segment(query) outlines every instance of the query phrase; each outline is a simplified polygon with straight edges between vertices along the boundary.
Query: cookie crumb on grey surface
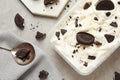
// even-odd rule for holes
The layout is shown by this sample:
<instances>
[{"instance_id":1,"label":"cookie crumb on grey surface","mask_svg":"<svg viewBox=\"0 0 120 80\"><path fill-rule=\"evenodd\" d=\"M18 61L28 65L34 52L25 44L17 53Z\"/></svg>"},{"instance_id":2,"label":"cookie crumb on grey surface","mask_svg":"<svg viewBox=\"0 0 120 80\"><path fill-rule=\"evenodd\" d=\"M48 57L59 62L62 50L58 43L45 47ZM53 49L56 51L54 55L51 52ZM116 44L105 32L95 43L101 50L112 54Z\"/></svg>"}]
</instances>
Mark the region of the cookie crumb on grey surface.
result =
<instances>
[{"instance_id":1,"label":"cookie crumb on grey surface","mask_svg":"<svg viewBox=\"0 0 120 80\"><path fill-rule=\"evenodd\" d=\"M42 80L48 79L47 78L49 74L47 71L43 70L39 72L39 78Z\"/></svg>"},{"instance_id":2,"label":"cookie crumb on grey surface","mask_svg":"<svg viewBox=\"0 0 120 80\"><path fill-rule=\"evenodd\" d=\"M112 79L115 80L120 80L120 73L116 72L114 73L115 75L116 76Z\"/></svg>"},{"instance_id":3,"label":"cookie crumb on grey surface","mask_svg":"<svg viewBox=\"0 0 120 80\"><path fill-rule=\"evenodd\" d=\"M38 31L37 32L35 38L38 40L42 40L46 38L46 33L42 33Z\"/></svg>"},{"instance_id":4,"label":"cookie crumb on grey surface","mask_svg":"<svg viewBox=\"0 0 120 80\"><path fill-rule=\"evenodd\" d=\"M17 13L14 20L17 27L22 30L24 29L24 18L18 13Z\"/></svg>"}]
</instances>

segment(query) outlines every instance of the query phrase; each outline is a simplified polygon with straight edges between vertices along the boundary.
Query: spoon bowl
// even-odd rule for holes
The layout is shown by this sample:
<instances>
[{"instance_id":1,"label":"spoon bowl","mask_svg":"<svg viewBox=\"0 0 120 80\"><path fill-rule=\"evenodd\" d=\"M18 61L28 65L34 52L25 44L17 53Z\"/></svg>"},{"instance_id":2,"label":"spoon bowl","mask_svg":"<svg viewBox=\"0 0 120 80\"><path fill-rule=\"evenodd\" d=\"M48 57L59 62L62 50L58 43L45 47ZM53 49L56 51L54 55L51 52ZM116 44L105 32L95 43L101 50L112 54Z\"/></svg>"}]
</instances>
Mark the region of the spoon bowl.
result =
<instances>
[{"instance_id":1,"label":"spoon bowl","mask_svg":"<svg viewBox=\"0 0 120 80\"><path fill-rule=\"evenodd\" d=\"M4 49L5 50L10 51L14 58L17 64L18 63L20 65L26 65L32 62L35 57L35 52L34 47L29 43L26 42L22 43L11 49L7 49L2 47L0 47L0 49Z\"/></svg>"}]
</instances>

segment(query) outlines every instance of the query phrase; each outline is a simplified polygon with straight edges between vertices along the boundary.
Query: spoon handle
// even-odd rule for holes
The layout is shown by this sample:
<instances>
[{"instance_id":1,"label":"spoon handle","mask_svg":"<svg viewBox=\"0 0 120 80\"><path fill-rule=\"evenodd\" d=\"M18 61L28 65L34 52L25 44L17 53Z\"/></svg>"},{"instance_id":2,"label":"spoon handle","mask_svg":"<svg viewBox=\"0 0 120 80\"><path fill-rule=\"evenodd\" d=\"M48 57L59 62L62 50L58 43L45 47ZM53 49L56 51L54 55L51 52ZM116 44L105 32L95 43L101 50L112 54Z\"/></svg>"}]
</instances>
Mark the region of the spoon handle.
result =
<instances>
[{"instance_id":1,"label":"spoon handle","mask_svg":"<svg viewBox=\"0 0 120 80\"><path fill-rule=\"evenodd\" d=\"M0 47L0 49L5 49L3 50L11 51L11 49L3 48L5 47Z\"/></svg>"}]
</instances>

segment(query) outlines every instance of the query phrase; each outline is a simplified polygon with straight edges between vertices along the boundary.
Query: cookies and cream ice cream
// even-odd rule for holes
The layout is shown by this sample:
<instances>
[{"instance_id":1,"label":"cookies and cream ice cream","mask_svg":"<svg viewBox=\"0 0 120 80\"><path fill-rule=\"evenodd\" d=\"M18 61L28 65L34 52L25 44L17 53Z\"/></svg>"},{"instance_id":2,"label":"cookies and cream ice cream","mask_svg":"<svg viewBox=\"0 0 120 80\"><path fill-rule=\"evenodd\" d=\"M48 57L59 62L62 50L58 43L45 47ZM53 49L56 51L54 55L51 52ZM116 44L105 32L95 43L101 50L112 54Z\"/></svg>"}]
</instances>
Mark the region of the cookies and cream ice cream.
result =
<instances>
[{"instance_id":1,"label":"cookies and cream ice cream","mask_svg":"<svg viewBox=\"0 0 120 80\"><path fill-rule=\"evenodd\" d=\"M62 21L58 24L57 28L52 36L51 42L53 43L56 49L61 56L78 72L83 75L85 75L89 74L93 71L107 58L119 47L120 43L120 0L81 0Z\"/></svg>"}]
</instances>

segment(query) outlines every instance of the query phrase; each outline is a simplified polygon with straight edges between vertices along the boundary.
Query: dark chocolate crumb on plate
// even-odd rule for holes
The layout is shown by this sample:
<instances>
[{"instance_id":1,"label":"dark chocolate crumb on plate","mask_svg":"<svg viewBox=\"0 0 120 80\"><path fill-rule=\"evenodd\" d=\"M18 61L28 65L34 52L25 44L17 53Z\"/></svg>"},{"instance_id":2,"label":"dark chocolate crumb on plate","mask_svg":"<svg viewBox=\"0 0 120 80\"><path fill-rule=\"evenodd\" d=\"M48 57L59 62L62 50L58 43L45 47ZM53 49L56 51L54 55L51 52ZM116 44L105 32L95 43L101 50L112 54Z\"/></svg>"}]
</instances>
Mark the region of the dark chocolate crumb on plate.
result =
<instances>
[{"instance_id":1,"label":"dark chocolate crumb on plate","mask_svg":"<svg viewBox=\"0 0 120 80\"><path fill-rule=\"evenodd\" d=\"M61 30L61 34L64 35L67 31L68 30L62 29Z\"/></svg>"},{"instance_id":2,"label":"dark chocolate crumb on plate","mask_svg":"<svg viewBox=\"0 0 120 80\"><path fill-rule=\"evenodd\" d=\"M120 73L116 72L115 73L114 72L115 76L113 80L120 80Z\"/></svg>"},{"instance_id":3,"label":"dark chocolate crumb on plate","mask_svg":"<svg viewBox=\"0 0 120 80\"><path fill-rule=\"evenodd\" d=\"M93 60L97 59L96 58L96 56L90 56L89 54L88 59Z\"/></svg>"},{"instance_id":4,"label":"dark chocolate crumb on plate","mask_svg":"<svg viewBox=\"0 0 120 80\"><path fill-rule=\"evenodd\" d=\"M19 29L23 30L24 28L24 21L23 17L19 14L17 13L14 20L15 22L15 23Z\"/></svg>"},{"instance_id":5,"label":"dark chocolate crumb on plate","mask_svg":"<svg viewBox=\"0 0 120 80\"><path fill-rule=\"evenodd\" d=\"M46 38L46 33L42 33L38 31L37 32L35 38L38 40L42 40Z\"/></svg>"},{"instance_id":6,"label":"dark chocolate crumb on plate","mask_svg":"<svg viewBox=\"0 0 120 80\"><path fill-rule=\"evenodd\" d=\"M96 6L96 10L113 10L114 8L114 3L110 0L99 0L99 1Z\"/></svg>"},{"instance_id":7,"label":"dark chocolate crumb on plate","mask_svg":"<svg viewBox=\"0 0 120 80\"><path fill-rule=\"evenodd\" d=\"M43 70L41 72L40 70L39 77L39 78L44 80L45 78L46 80L49 74L47 71Z\"/></svg>"},{"instance_id":8,"label":"dark chocolate crumb on plate","mask_svg":"<svg viewBox=\"0 0 120 80\"><path fill-rule=\"evenodd\" d=\"M90 45L94 43L94 39L95 39L93 35L89 33L83 32L78 32L76 35L76 39L79 44Z\"/></svg>"},{"instance_id":9,"label":"dark chocolate crumb on plate","mask_svg":"<svg viewBox=\"0 0 120 80\"><path fill-rule=\"evenodd\" d=\"M104 35L108 43L111 43L114 39L116 37L110 34L106 34Z\"/></svg>"},{"instance_id":10,"label":"dark chocolate crumb on plate","mask_svg":"<svg viewBox=\"0 0 120 80\"><path fill-rule=\"evenodd\" d=\"M91 5L92 3L91 2L87 2L86 4L85 2L84 9L88 9Z\"/></svg>"},{"instance_id":11,"label":"dark chocolate crumb on plate","mask_svg":"<svg viewBox=\"0 0 120 80\"><path fill-rule=\"evenodd\" d=\"M111 12L106 12L108 13L105 13L108 18L111 14Z\"/></svg>"},{"instance_id":12,"label":"dark chocolate crumb on plate","mask_svg":"<svg viewBox=\"0 0 120 80\"><path fill-rule=\"evenodd\" d=\"M44 5L47 5L45 6L56 3L57 2L59 1L57 0L44 0Z\"/></svg>"},{"instance_id":13,"label":"dark chocolate crumb on plate","mask_svg":"<svg viewBox=\"0 0 120 80\"><path fill-rule=\"evenodd\" d=\"M16 57L24 61L27 59L29 59L30 50L24 49L19 49L21 50L17 51L15 55L16 55Z\"/></svg>"},{"instance_id":14,"label":"dark chocolate crumb on plate","mask_svg":"<svg viewBox=\"0 0 120 80\"><path fill-rule=\"evenodd\" d=\"M118 27L118 26L117 22L111 22L110 25L114 27Z\"/></svg>"},{"instance_id":15,"label":"dark chocolate crumb on plate","mask_svg":"<svg viewBox=\"0 0 120 80\"><path fill-rule=\"evenodd\" d=\"M55 34L58 39L59 41L60 39L60 32L56 32Z\"/></svg>"}]
</instances>

